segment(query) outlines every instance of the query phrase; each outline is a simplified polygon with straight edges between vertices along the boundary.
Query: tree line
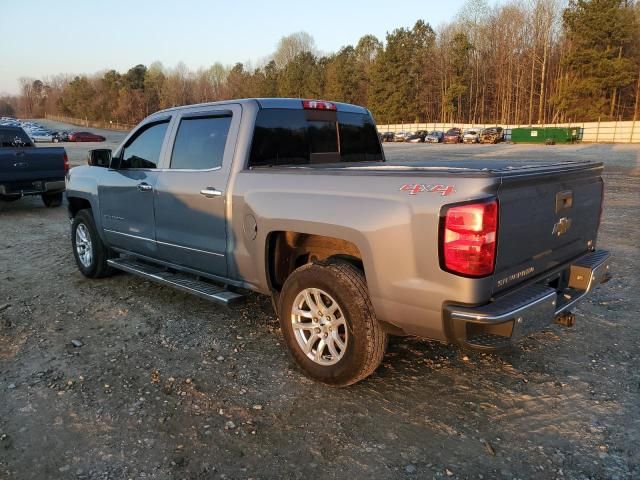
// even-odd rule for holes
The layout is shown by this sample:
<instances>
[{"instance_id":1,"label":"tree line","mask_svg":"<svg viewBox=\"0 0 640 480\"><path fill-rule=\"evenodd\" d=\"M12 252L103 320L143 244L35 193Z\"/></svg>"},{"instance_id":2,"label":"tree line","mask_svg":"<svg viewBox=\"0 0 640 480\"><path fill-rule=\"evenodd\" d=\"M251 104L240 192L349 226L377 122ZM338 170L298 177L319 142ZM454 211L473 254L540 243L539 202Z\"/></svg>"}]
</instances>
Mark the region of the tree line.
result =
<instances>
[{"instance_id":1,"label":"tree line","mask_svg":"<svg viewBox=\"0 0 640 480\"><path fill-rule=\"evenodd\" d=\"M169 69L157 61L148 66L140 64L123 73L111 70L92 75L59 75L42 79L20 78L21 95L0 98L0 114L16 113L28 117L39 117L46 113L131 124L160 109L177 105L247 97L288 97L319 98L365 105L372 111L378 123L415 122L448 122L522 124L573 122L637 118L640 89L640 3L630 0L514 0L490 7L484 0L470 0L451 22L435 28L421 19L411 27L398 28L388 33L383 41L372 35L365 35L354 45L348 45L333 53L321 54L310 34L299 32L283 37L272 55L256 66L240 63L230 66L219 63L193 71L181 63Z\"/></svg>"}]
</instances>

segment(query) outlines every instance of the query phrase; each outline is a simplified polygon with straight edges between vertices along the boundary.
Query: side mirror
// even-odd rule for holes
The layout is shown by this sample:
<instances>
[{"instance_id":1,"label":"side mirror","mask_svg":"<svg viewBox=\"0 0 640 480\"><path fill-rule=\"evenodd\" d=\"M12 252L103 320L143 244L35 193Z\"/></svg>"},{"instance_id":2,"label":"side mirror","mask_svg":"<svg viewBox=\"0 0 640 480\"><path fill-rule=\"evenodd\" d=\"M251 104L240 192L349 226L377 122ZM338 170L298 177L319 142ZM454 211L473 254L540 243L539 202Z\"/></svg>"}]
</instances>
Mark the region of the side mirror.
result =
<instances>
[{"instance_id":1,"label":"side mirror","mask_svg":"<svg viewBox=\"0 0 640 480\"><path fill-rule=\"evenodd\" d=\"M94 149L89 151L87 161L88 165L106 168L109 168L111 162L112 152L110 149Z\"/></svg>"}]
</instances>

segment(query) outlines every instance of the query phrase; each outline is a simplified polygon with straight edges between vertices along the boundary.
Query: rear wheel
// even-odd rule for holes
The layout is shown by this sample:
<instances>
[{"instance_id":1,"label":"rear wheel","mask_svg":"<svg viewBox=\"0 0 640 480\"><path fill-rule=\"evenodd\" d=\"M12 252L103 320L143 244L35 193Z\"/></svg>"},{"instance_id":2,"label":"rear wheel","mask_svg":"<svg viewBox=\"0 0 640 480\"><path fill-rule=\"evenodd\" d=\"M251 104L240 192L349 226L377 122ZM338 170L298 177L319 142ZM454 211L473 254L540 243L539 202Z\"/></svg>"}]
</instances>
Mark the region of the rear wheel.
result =
<instances>
[{"instance_id":1,"label":"rear wheel","mask_svg":"<svg viewBox=\"0 0 640 480\"><path fill-rule=\"evenodd\" d=\"M279 317L284 336L293 359L305 374L316 381L335 386L345 386L358 382L373 373L382 361L386 348L387 336L375 316L363 273L351 264L340 262L323 262L305 265L294 271L286 280L280 299Z\"/></svg>"},{"instance_id":2,"label":"rear wheel","mask_svg":"<svg viewBox=\"0 0 640 480\"><path fill-rule=\"evenodd\" d=\"M58 207L62 204L63 196L62 191L57 193L46 193L41 195L42 200L45 206L49 208L54 207Z\"/></svg>"},{"instance_id":3,"label":"rear wheel","mask_svg":"<svg viewBox=\"0 0 640 480\"><path fill-rule=\"evenodd\" d=\"M104 244L98 233L90 210L86 209L78 212L72 221L71 234L73 251L76 262L79 269L84 276L91 278L99 278L108 276L113 273L113 269L107 264L107 260L114 256L113 252L107 247Z\"/></svg>"}]
</instances>

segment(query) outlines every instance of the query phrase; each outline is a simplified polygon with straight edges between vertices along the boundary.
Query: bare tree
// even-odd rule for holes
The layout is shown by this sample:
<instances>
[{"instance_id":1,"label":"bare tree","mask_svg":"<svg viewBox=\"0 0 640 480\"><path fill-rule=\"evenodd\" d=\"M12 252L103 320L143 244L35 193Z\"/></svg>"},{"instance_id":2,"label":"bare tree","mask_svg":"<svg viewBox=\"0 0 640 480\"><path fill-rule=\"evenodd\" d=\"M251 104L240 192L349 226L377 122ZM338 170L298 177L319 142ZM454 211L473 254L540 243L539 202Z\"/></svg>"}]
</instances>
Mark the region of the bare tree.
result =
<instances>
[{"instance_id":1,"label":"bare tree","mask_svg":"<svg viewBox=\"0 0 640 480\"><path fill-rule=\"evenodd\" d=\"M315 54L315 42L312 36L306 32L300 31L281 38L273 55L273 59L279 69L283 68L292 60L302 53L308 52L309 53Z\"/></svg>"}]
</instances>

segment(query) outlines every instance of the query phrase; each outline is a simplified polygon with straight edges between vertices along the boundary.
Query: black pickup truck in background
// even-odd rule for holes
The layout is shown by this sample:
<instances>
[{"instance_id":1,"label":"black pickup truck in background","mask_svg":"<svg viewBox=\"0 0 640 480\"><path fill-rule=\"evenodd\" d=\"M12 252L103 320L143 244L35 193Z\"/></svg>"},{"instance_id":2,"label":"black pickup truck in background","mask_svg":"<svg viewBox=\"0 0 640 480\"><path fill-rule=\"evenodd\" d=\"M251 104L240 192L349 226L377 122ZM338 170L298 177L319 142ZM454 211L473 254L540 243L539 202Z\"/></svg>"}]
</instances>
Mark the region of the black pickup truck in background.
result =
<instances>
[{"instance_id":1,"label":"black pickup truck in background","mask_svg":"<svg viewBox=\"0 0 640 480\"><path fill-rule=\"evenodd\" d=\"M46 207L56 207L61 205L65 188L65 176L69 168L69 162L65 149L61 147L52 147L36 148L32 141L22 128L3 126L0 130L0 200L5 201L17 200L27 195L40 195Z\"/></svg>"}]
</instances>

